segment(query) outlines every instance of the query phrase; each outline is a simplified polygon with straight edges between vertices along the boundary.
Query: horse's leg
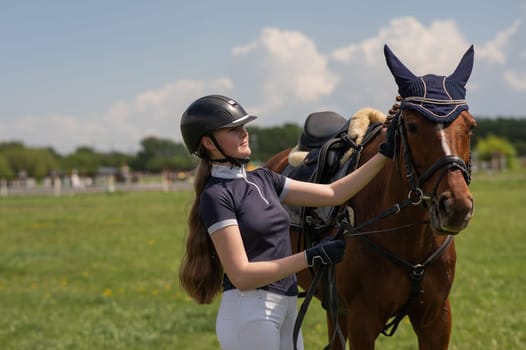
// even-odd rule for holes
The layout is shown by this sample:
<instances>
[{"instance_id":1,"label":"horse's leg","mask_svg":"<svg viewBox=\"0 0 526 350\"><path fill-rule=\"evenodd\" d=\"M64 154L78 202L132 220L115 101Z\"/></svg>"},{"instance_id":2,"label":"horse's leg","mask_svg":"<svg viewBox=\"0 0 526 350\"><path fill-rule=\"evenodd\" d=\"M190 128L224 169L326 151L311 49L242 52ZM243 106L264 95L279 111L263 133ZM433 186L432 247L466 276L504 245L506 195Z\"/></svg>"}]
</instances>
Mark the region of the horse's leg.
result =
<instances>
[{"instance_id":1,"label":"horse's leg","mask_svg":"<svg viewBox=\"0 0 526 350\"><path fill-rule=\"evenodd\" d=\"M350 350L373 350L375 345L375 341L380 332L378 326L374 326L377 322L370 316L375 313L373 306L366 303L362 300L355 300L352 306L348 311L347 325Z\"/></svg>"},{"instance_id":2,"label":"horse's leg","mask_svg":"<svg viewBox=\"0 0 526 350\"><path fill-rule=\"evenodd\" d=\"M413 328L418 337L419 350L447 350L448 348L450 337L452 320L450 302L448 297L443 305L437 316L430 321L425 319L422 314L416 315L410 315L410 320Z\"/></svg>"}]
</instances>

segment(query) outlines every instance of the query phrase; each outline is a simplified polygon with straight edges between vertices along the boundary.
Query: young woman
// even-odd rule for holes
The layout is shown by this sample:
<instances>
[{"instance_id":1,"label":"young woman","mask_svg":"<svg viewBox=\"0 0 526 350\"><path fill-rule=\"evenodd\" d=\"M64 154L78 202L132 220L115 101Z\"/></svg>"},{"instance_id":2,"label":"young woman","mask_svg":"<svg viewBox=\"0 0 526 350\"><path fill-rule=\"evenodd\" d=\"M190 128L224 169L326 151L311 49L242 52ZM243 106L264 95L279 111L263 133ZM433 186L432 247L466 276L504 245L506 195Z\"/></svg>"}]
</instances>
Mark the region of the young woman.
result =
<instances>
[{"instance_id":1,"label":"young woman","mask_svg":"<svg viewBox=\"0 0 526 350\"><path fill-rule=\"evenodd\" d=\"M311 266L317 260L324 264L335 264L341 261L345 248L345 240L322 240L319 244L300 253L292 254L289 233L289 217L282 204L313 207L342 204L360 190L378 173L393 154L393 130L388 130L388 141L381 145L379 154L351 174L330 184L317 184L293 180L264 168L247 172L244 168L251 154L249 139L245 124L257 118L250 115L233 99L219 95L209 95L196 100L185 111L181 120L181 131L187 149L201 159L194 178L196 195L189 217L189 233L179 275L182 287L197 303L210 303L223 288L222 298L216 321L216 332L222 349L278 350L293 349L292 334L297 312L297 284L295 273ZM303 349L301 335L298 348Z\"/></svg>"}]
</instances>

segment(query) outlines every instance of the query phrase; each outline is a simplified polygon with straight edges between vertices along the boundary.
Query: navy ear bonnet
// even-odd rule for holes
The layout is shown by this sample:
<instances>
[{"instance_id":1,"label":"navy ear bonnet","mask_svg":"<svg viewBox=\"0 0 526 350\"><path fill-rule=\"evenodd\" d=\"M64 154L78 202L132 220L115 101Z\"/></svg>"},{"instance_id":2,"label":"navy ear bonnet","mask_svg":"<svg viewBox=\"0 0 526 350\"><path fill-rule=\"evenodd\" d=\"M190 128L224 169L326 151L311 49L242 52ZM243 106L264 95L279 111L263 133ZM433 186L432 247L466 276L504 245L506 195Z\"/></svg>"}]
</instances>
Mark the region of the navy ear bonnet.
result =
<instances>
[{"instance_id":1,"label":"navy ear bonnet","mask_svg":"<svg viewBox=\"0 0 526 350\"><path fill-rule=\"evenodd\" d=\"M415 110L433 122L442 123L449 123L456 119L461 112L469 108L465 100L466 91L465 86L472 72L474 56L473 44L464 55L454 73L449 76L438 76L433 74L429 74L421 77L416 76L404 66L387 45L384 45L384 52L387 64L398 86L398 91L402 99L400 109L411 109Z\"/></svg>"}]
</instances>

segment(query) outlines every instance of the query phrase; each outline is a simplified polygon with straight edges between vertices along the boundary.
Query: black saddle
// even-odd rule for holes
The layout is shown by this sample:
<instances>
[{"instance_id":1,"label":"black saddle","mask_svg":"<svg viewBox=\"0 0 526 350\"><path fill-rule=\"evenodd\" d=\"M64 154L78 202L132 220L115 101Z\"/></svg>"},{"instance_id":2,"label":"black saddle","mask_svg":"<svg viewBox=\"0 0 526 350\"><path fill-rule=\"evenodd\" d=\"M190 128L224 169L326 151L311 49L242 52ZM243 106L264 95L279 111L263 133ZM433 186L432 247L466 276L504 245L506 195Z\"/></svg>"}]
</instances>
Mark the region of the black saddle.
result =
<instances>
[{"instance_id":1,"label":"black saddle","mask_svg":"<svg viewBox=\"0 0 526 350\"><path fill-rule=\"evenodd\" d=\"M305 122L304 128L299 140L298 149L302 151L308 151L315 148L319 148L328 140L343 131L347 131L348 127L349 121L337 113L330 111L323 111L321 112L315 112L310 114L307 118Z\"/></svg>"},{"instance_id":2,"label":"black saddle","mask_svg":"<svg viewBox=\"0 0 526 350\"><path fill-rule=\"evenodd\" d=\"M382 125L378 123L370 125L360 145L355 144L347 133L350 121L335 112L326 111L311 113L307 118L298 145L298 149L308 152L301 164L297 166L287 165L282 172L283 175L297 180L318 183L328 183L336 180L355 170L358 165L360 154L365 144L372 140L376 134L380 132ZM291 206L285 206L291 218L291 226L297 227L311 231L323 232L333 226L342 212L340 206L332 207L306 208ZM352 147L355 151L350 158L341 163L343 156Z\"/></svg>"}]
</instances>

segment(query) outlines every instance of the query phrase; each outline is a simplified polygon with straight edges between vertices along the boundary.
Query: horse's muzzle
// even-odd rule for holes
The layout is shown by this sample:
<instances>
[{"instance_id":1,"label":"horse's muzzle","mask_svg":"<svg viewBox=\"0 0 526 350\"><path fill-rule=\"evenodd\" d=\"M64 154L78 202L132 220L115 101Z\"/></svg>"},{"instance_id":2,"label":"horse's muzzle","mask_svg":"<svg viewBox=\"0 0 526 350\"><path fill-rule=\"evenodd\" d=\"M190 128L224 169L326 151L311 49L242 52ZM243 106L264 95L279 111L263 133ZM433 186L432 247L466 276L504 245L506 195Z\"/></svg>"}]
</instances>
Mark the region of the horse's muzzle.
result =
<instances>
[{"instance_id":1,"label":"horse's muzzle","mask_svg":"<svg viewBox=\"0 0 526 350\"><path fill-rule=\"evenodd\" d=\"M430 225L435 232L439 234L457 234L467 227L473 215L474 207L473 197L469 191L462 196L455 196L450 190L442 193L434 199L430 208Z\"/></svg>"}]
</instances>

